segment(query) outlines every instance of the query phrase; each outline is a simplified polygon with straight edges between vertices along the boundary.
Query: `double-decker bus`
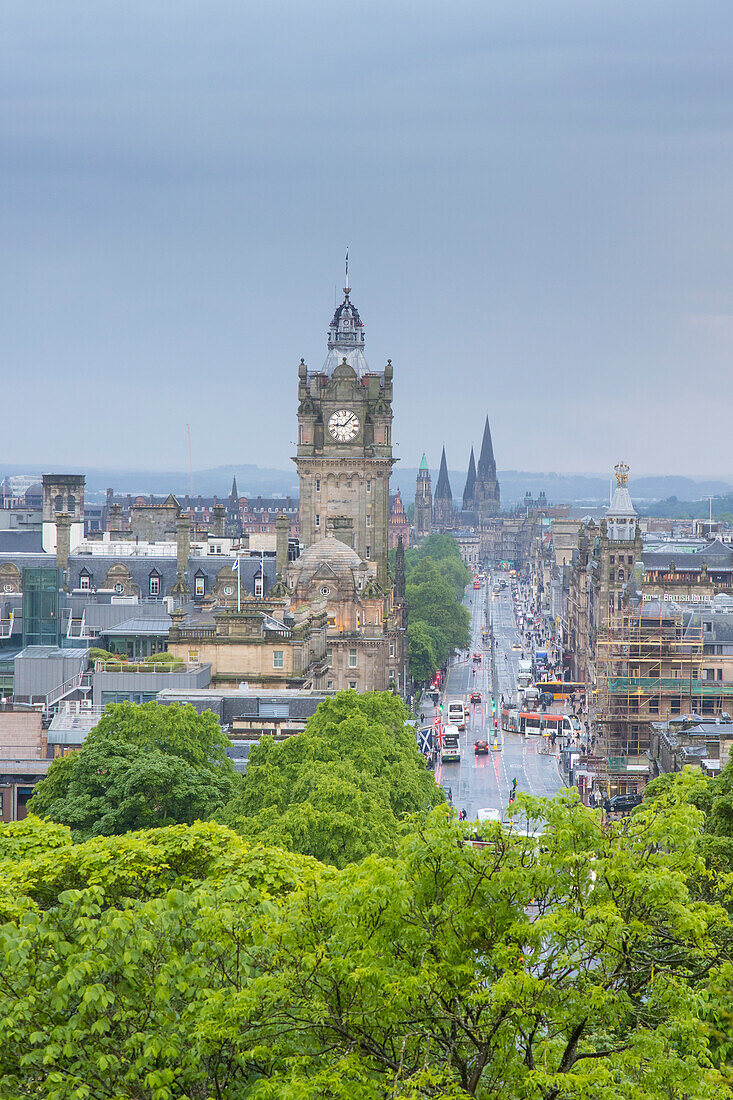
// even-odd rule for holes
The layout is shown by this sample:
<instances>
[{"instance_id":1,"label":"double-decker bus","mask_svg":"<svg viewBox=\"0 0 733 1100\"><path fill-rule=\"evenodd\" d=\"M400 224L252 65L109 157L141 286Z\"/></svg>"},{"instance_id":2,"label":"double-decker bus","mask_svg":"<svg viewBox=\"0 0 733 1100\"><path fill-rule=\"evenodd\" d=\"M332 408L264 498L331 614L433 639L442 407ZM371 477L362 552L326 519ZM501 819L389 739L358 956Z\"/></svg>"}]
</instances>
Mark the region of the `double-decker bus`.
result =
<instances>
[{"instance_id":1,"label":"double-decker bus","mask_svg":"<svg viewBox=\"0 0 733 1100\"><path fill-rule=\"evenodd\" d=\"M457 727L461 731L465 730L466 720L466 709L462 701L453 700L448 703L447 718L447 722Z\"/></svg>"},{"instance_id":2,"label":"double-decker bus","mask_svg":"<svg viewBox=\"0 0 733 1100\"><path fill-rule=\"evenodd\" d=\"M441 763L450 762L460 762L461 757L460 738L458 728L453 725L446 725L443 730L440 745L440 753Z\"/></svg>"}]
</instances>

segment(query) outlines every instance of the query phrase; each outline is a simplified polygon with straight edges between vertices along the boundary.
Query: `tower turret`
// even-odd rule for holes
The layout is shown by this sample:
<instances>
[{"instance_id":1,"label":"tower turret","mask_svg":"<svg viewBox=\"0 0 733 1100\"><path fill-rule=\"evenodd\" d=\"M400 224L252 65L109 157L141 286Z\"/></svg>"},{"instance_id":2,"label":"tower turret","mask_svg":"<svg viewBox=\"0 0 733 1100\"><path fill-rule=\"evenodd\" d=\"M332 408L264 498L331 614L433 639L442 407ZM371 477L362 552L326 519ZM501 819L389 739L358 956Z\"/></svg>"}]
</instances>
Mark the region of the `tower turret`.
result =
<instances>
[{"instance_id":1,"label":"tower turret","mask_svg":"<svg viewBox=\"0 0 733 1100\"><path fill-rule=\"evenodd\" d=\"M433 507L430 472L425 454L423 453L417 476L414 506L415 535L418 540L425 538L431 534L433 513Z\"/></svg>"}]
</instances>

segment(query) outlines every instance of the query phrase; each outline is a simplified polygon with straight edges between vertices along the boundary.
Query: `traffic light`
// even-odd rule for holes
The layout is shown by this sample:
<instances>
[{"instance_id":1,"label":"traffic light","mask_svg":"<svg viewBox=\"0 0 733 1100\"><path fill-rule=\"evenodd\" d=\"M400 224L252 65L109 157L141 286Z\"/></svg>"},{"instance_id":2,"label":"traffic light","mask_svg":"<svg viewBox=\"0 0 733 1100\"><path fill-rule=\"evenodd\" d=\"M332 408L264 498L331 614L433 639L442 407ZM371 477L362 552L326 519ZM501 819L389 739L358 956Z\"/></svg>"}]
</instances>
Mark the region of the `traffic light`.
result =
<instances>
[{"instance_id":1,"label":"traffic light","mask_svg":"<svg viewBox=\"0 0 733 1100\"><path fill-rule=\"evenodd\" d=\"M444 706L442 702L439 705L439 710L442 715L444 707Z\"/></svg>"},{"instance_id":2,"label":"traffic light","mask_svg":"<svg viewBox=\"0 0 733 1100\"><path fill-rule=\"evenodd\" d=\"M494 697L492 697L491 704L492 714L496 714L496 701Z\"/></svg>"},{"instance_id":3,"label":"traffic light","mask_svg":"<svg viewBox=\"0 0 733 1100\"><path fill-rule=\"evenodd\" d=\"M494 717L493 724L495 729L499 728L498 727L498 718L496 717Z\"/></svg>"}]
</instances>

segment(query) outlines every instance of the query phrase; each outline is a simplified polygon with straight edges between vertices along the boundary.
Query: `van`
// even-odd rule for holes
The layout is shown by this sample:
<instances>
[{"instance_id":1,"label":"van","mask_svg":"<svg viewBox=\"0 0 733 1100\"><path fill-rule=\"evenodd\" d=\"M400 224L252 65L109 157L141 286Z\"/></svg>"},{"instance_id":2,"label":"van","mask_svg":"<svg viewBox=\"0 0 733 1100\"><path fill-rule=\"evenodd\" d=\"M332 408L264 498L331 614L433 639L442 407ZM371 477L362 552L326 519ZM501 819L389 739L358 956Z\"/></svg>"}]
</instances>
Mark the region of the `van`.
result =
<instances>
[{"instance_id":1,"label":"van","mask_svg":"<svg viewBox=\"0 0 733 1100\"><path fill-rule=\"evenodd\" d=\"M462 701L453 700L448 703L447 719L447 723L454 725L461 731L465 730L466 726L465 720L466 716L465 711L465 707Z\"/></svg>"}]
</instances>

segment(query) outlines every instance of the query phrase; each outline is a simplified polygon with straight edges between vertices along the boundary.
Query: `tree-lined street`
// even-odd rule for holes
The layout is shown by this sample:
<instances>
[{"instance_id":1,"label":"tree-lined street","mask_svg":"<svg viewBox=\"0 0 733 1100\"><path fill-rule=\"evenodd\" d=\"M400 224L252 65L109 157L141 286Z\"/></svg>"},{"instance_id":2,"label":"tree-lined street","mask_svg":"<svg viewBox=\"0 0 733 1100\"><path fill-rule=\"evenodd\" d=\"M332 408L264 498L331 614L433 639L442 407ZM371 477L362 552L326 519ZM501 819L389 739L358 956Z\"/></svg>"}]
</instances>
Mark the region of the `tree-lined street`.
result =
<instances>
[{"instance_id":1,"label":"tree-lined street","mask_svg":"<svg viewBox=\"0 0 733 1100\"><path fill-rule=\"evenodd\" d=\"M519 639L509 587L493 596L490 583L484 583L479 591L469 588L465 602L471 614L471 648L451 661L442 698L446 712L448 700L459 700L468 704L470 691L481 691L481 705L469 705L470 715L461 738L461 763L439 763L436 770L437 781L450 790L456 808L466 810L469 819L476 818L479 809L490 808L504 810L508 804L513 779L517 779L517 790L552 797L563 785L557 766L557 755L543 752L544 745L539 738L504 732L499 727L495 750L491 698L496 688L496 712L500 719L501 695L508 699L516 691L517 664L522 652L511 647ZM474 742L478 739L488 740L490 747L488 755L474 755ZM493 656L487 640L482 639L482 628L488 625L493 630L494 644ZM426 718L434 716L434 709L429 705L422 708ZM474 662L473 653L482 653L481 663ZM497 579L509 580L508 575L496 574Z\"/></svg>"}]
</instances>

